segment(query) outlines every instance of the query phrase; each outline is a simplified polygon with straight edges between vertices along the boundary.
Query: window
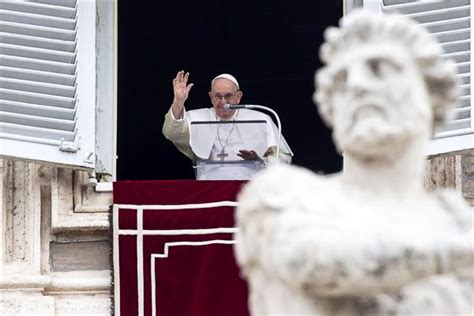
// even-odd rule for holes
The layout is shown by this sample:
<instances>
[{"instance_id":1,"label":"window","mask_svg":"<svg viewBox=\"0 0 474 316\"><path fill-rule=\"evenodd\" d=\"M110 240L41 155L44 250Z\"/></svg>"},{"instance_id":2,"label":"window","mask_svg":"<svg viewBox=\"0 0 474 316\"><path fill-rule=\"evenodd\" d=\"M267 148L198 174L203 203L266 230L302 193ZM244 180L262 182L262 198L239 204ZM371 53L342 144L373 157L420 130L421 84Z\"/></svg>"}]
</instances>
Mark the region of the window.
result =
<instances>
[{"instance_id":1,"label":"window","mask_svg":"<svg viewBox=\"0 0 474 316\"><path fill-rule=\"evenodd\" d=\"M98 2L91 0L17 0L15 1L0 1L0 155L4 157L51 163L62 166L68 166L90 170L98 168L97 172L114 174L115 142L114 124L115 102L114 89L115 85L114 62L114 3L110 1ZM96 122L102 124L99 135Z\"/></svg>"},{"instance_id":2,"label":"window","mask_svg":"<svg viewBox=\"0 0 474 316\"><path fill-rule=\"evenodd\" d=\"M364 9L378 11L382 13L390 13L397 12L408 16L422 24L435 35L444 49L445 57L455 59L458 69L458 75L462 84L462 93L458 107L455 111L455 116L436 132L434 139L428 145L426 153L430 155L467 149L474 148L474 142L471 99L470 93L471 89L470 84L471 75L470 68L470 57L471 53L470 46L471 32L470 23L471 12L469 0L431 1L381 0L376 1L370 0L363 0ZM349 8L356 6L355 1L350 2Z\"/></svg>"}]
</instances>

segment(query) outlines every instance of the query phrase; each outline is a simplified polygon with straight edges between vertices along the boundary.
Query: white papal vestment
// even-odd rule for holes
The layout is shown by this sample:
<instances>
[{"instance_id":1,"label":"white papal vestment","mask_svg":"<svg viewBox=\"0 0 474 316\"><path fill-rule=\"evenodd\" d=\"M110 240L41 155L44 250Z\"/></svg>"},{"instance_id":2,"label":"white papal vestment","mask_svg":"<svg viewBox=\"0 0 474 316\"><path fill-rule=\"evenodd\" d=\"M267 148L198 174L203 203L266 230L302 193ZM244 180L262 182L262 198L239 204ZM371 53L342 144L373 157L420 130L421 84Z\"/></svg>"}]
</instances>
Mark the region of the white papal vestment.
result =
<instances>
[{"instance_id":1,"label":"white papal vestment","mask_svg":"<svg viewBox=\"0 0 474 316\"><path fill-rule=\"evenodd\" d=\"M224 179L249 179L264 163L259 162L245 161L237 155L240 150L254 150L261 158L269 148L277 146L278 129L268 115L254 110L242 109L236 111L230 120L222 121L215 113L214 108L205 108L196 110L184 111L183 118L176 120L171 110L166 114L163 132L166 138L172 141L179 150L195 162L197 168L203 168L203 164L211 160L213 164L207 164L204 174L198 172L197 175L199 180ZM281 151L280 160L287 163L291 162L292 151L283 137L280 143ZM265 159L267 164L273 158ZM233 123L238 121L247 123Z\"/></svg>"}]
</instances>

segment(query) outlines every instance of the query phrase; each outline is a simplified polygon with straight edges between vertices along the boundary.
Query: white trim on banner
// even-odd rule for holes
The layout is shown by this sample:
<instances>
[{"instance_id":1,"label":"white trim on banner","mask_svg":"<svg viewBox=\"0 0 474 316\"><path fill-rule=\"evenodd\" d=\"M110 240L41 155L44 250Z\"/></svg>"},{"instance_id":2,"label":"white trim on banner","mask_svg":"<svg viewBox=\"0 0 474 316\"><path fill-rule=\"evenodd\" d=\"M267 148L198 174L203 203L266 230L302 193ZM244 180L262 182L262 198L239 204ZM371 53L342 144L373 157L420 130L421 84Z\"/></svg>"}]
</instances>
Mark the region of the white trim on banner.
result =
<instances>
[{"instance_id":1,"label":"white trim on banner","mask_svg":"<svg viewBox=\"0 0 474 316\"><path fill-rule=\"evenodd\" d=\"M156 259L161 258L167 258L169 254L169 248L177 246L205 246L215 244L233 245L236 242L233 240L210 240L206 241L184 241L165 243L164 253L160 254L151 254L151 263L150 267L151 271L151 284L152 306L152 316L156 316L156 280L155 265Z\"/></svg>"},{"instance_id":2,"label":"white trim on banner","mask_svg":"<svg viewBox=\"0 0 474 316\"><path fill-rule=\"evenodd\" d=\"M138 315L144 316L144 272L143 265L144 261L143 246L143 236L166 235L199 235L216 234L220 233L225 234L234 234L238 232L238 229L234 227L221 227L202 229L157 230L147 230L143 229L143 219L144 211L196 209L202 209L222 207L234 207L238 206L238 202L232 201L220 201L216 202L190 204L168 205L146 205L124 204L113 204L113 240L114 284L114 307L115 315L120 315L120 275L119 236L136 235L137 259L136 257L137 267ZM235 240L211 240L207 241L185 241L165 243L164 254L152 254L151 265L152 263L152 280L156 278L154 270L155 262L155 258L163 258L168 256L169 247L178 246L203 246L213 244L234 244ZM121 209L126 210L136 210L136 229L120 229L119 224L119 213ZM152 281L152 303L153 315L156 315L155 297L156 291L156 286Z\"/></svg>"}]
</instances>

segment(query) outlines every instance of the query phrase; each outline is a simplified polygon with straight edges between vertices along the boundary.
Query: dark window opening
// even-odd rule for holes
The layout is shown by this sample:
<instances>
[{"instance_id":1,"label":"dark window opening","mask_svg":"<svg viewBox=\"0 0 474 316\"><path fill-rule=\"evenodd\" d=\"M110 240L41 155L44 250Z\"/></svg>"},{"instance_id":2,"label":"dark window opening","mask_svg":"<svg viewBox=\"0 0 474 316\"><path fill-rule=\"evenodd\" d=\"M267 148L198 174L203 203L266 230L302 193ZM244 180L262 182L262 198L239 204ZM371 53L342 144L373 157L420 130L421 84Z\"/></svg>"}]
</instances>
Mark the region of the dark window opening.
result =
<instances>
[{"instance_id":1,"label":"dark window opening","mask_svg":"<svg viewBox=\"0 0 474 316\"><path fill-rule=\"evenodd\" d=\"M190 160L179 152L162 134L161 129L164 117L172 102L172 81L177 71L182 69L191 72L190 82L195 84L186 103L187 110L211 106L208 95L211 79L219 73L227 72L236 76L244 93L242 103L260 104L273 108L280 116L285 137L295 153L293 163L310 169L316 172L329 173L339 171L342 166L342 159L336 152L331 139L331 132L322 122L312 101L314 89L314 71L321 66L318 56L318 50L323 38L323 31L327 26L336 25L343 12L343 1L278 1L272 0L231 2L222 0L200 1L185 0L176 2L151 2L121 1L119 5L119 60L118 149L117 176L118 180L173 179L194 179L194 172Z\"/></svg>"}]
</instances>

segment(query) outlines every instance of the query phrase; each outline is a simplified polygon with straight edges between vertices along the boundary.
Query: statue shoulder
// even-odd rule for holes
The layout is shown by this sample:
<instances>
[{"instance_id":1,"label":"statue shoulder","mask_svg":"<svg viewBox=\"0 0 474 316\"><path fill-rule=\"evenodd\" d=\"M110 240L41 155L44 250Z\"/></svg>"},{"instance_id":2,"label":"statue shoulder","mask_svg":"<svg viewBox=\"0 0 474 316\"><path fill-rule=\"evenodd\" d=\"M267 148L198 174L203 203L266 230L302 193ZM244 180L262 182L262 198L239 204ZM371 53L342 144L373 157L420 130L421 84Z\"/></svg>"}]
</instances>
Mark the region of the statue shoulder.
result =
<instances>
[{"instance_id":1,"label":"statue shoulder","mask_svg":"<svg viewBox=\"0 0 474 316\"><path fill-rule=\"evenodd\" d=\"M251 213L255 213L269 211L275 213L279 213L289 209L295 210L296 209L307 208L316 206L315 200L325 196L325 192L329 191L331 187L331 181L325 177L318 175L307 169L290 165L281 165L277 166L273 166L261 171L248 183L244 187L238 197L239 202L239 206L237 215L242 219Z\"/></svg>"},{"instance_id":2,"label":"statue shoulder","mask_svg":"<svg viewBox=\"0 0 474 316\"><path fill-rule=\"evenodd\" d=\"M259 172L243 188L238 197L239 204L236 211L236 222L239 232L236 236L235 252L237 260L244 269L244 274L247 274L249 269L267 253L269 239L273 239L275 229L285 222L288 217L296 220L305 221L305 216L315 211L321 205L315 202L324 197L328 182L324 177L317 175L306 169L289 165L280 165L278 166L271 166Z\"/></svg>"},{"instance_id":3,"label":"statue shoulder","mask_svg":"<svg viewBox=\"0 0 474 316\"><path fill-rule=\"evenodd\" d=\"M458 224L460 226L467 229L472 229L473 221L473 210L459 192L452 189L441 189L433 192L435 197L437 200L439 205L447 212L452 215Z\"/></svg>"}]
</instances>

